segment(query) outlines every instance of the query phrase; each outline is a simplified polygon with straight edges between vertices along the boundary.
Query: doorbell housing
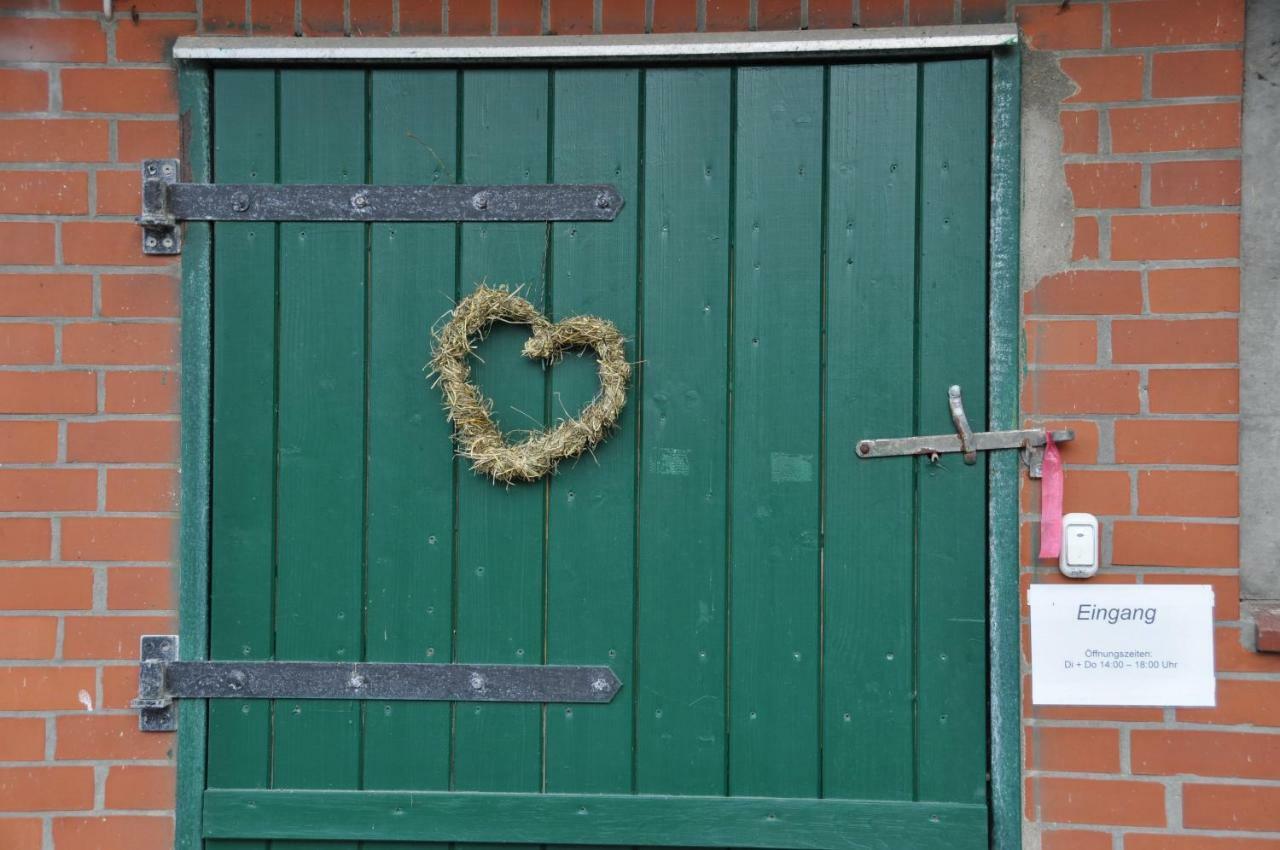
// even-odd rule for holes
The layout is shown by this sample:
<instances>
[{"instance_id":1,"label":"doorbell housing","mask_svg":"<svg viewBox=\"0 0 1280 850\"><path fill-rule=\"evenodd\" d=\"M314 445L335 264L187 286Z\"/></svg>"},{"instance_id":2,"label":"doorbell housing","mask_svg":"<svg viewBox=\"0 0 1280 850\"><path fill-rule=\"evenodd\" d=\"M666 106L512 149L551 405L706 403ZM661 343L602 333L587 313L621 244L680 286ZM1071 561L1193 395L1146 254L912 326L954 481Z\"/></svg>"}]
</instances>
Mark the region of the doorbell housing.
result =
<instances>
[{"instance_id":1,"label":"doorbell housing","mask_svg":"<svg viewBox=\"0 0 1280 850\"><path fill-rule=\"evenodd\" d=\"M1063 539L1060 554L1059 569L1065 577L1078 579L1090 578L1096 574L1099 566L1099 526L1097 518L1093 515L1085 513L1068 513L1062 519Z\"/></svg>"}]
</instances>

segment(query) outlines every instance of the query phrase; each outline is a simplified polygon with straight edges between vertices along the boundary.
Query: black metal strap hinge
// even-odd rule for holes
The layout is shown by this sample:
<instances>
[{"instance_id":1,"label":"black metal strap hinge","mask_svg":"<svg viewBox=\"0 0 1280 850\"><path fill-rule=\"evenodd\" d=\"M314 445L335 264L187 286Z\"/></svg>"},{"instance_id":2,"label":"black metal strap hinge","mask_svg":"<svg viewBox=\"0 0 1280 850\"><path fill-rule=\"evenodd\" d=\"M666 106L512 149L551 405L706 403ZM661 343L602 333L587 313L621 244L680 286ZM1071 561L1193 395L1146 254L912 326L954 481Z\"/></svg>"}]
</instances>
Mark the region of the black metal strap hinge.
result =
<instances>
[{"instance_id":1,"label":"black metal strap hinge","mask_svg":"<svg viewBox=\"0 0 1280 850\"><path fill-rule=\"evenodd\" d=\"M968 422L959 385L953 385L948 389L948 407L957 433L943 435L859 440L855 450L859 458L871 458L918 455L927 456L936 461L938 455L946 453L961 453L966 464L975 464L978 451L1015 449L1020 451L1031 478L1042 478L1044 449L1050 437L1058 443L1074 440L1074 431L1070 429L1047 431L1043 428L981 432L973 432Z\"/></svg>"},{"instance_id":2,"label":"black metal strap hinge","mask_svg":"<svg viewBox=\"0 0 1280 850\"><path fill-rule=\"evenodd\" d=\"M143 731L173 731L176 727L175 699L328 699L540 703L610 703L622 684L608 666L452 664L448 663L236 662L177 660L178 637L173 635L146 635L141 638L138 696L130 704L139 710L139 728Z\"/></svg>"},{"instance_id":3,"label":"black metal strap hinge","mask_svg":"<svg viewBox=\"0 0 1280 850\"><path fill-rule=\"evenodd\" d=\"M178 182L179 161L175 159L144 160L142 167L142 213L138 220L143 229L143 252L152 255L177 255L182 248L178 222L185 221L474 222L612 221L625 203L615 186L607 184L445 185L293 184L211 184Z\"/></svg>"}]
</instances>

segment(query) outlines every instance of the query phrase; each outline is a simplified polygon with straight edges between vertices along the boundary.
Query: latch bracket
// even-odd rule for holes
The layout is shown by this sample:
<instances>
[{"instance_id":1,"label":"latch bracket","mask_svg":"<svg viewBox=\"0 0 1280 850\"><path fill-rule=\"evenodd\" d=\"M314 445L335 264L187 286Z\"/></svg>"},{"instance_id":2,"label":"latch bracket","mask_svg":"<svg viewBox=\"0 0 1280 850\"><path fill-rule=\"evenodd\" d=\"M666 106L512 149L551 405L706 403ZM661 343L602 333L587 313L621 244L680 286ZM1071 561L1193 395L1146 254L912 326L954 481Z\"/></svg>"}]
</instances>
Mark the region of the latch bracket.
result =
<instances>
[{"instance_id":1,"label":"latch bracket","mask_svg":"<svg viewBox=\"0 0 1280 850\"><path fill-rule=\"evenodd\" d=\"M436 185L179 183L177 158L142 161L142 212L137 222L143 227L143 253L151 255L172 255L181 252L180 221L471 222L613 221L625 203L617 188L611 184Z\"/></svg>"},{"instance_id":2,"label":"latch bracket","mask_svg":"<svg viewBox=\"0 0 1280 850\"><path fill-rule=\"evenodd\" d=\"M1074 439L1074 431L1070 429L1047 431L1043 428L980 432L972 432L964 411L960 386L953 386L948 389L948 404L957 433L944 435L862 440L856 444L855 454L862 459L870 458L921 455L933 458L944 453L962 453L966 464L975 464L978 451L1018 449L1032 479L1042 477L1044 447L1051 436L1056 444Z\"/></svg>"},{"instance_id":3,"label":"latch bracket","mask_svg":"<svg viewBox=\"0 0 1280 850\"><path fill-rule=\"evenodd\" d=\"M317 699L543 703L610 703L622 685L616 675L606 666L276 661L234 662L177 660L178 637L173 635L147 635L140 638L139 693L130 706L139 709L140 731L173 731L176 727L175 700L183 698L210 699Z\"/></svg>"}]
</instances>

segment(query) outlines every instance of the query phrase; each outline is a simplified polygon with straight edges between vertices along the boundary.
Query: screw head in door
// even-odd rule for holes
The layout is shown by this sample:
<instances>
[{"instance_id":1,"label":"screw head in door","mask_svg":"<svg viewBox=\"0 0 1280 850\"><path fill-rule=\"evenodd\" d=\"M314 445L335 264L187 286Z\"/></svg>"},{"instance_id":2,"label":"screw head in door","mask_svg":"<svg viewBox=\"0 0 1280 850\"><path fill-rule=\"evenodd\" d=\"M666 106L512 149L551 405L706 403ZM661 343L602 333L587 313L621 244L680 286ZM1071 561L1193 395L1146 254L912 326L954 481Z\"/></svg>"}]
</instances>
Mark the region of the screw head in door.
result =
<instances>
[{"instance_id":1,"label":"screw head in door","mask_svg":"<svg viewBox=\"0 0 1280 850\"><path fill-rule=\"evenodd\" d=\"M484 210L488 208L491 197L490 192L480 192L473 196L472 203L475 209L480 210Z\"/></svg>"},{"instance_id":2,"label":"screw head in door","mask_svg":"<svg viewBox=\"0 0 1280 850\"><path fill-rule=\"evenodd\" d=\"M243 212L249 209L250 203L249 195L243 192L237 192L233 194L231 201L233 209L238 212Z\"/></svg>"}]
</instances>

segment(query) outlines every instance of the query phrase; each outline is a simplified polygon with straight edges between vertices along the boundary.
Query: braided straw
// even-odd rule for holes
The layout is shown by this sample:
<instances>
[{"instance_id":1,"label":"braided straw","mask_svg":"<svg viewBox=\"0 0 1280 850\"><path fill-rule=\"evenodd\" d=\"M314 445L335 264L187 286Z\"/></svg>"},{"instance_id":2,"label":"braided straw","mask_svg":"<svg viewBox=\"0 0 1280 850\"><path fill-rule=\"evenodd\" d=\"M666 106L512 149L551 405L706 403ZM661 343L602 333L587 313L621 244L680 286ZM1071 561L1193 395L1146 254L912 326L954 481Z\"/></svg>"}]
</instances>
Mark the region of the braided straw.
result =
<instances>
[{"instance_id":1,"label":"braided straw","mask_svg":"<svg viewBox=\"0 0 1280 850\"><path fill-rule=\"evenodd\" d=\"M623 337L612 322L592 316L571 317L553 324L527 300L506 289L480 285L454 308L447 323L435 330L431 371L442 390L444 407L453 426L457 453L471 461L473 470L500 482L535 481L554 471L560 462L594 448L608 436L624 406L631 367L625 358ZM548 430L536 431L516 444L508 444L492 418L492 401L483 397L471 380L471 368L468 361L494 322L530 325L533 333L522 349L523 356L555 363L569 349L592 349L597 357L600 390L578 416L564 419Z\"/></svg>"}]
</instances>

